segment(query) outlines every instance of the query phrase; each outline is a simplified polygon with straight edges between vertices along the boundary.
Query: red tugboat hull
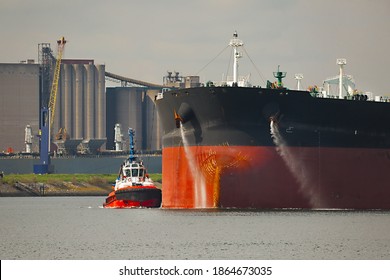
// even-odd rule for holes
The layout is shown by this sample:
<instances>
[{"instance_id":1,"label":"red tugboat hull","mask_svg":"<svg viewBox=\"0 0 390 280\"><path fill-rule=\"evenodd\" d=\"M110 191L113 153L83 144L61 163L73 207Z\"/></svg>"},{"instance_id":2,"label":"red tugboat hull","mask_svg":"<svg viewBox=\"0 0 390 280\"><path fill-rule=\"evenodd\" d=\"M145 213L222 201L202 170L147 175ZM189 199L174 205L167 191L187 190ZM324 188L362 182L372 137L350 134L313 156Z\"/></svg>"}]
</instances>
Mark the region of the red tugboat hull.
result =
<instances>
[{"instance_id":1,"label":"red tugboat hull","mask_svg":"<svg viewBox=\"0 0 390 280\"><path fill-rule=\"evenodd\" d=\"M137 208L142 207L153 208L157 208L161 206L161 190L154 187L145 187L139 188L129 187L120 191L116 191L111 192L103 205L104 208Z\"/></svg>"}]
</instances>

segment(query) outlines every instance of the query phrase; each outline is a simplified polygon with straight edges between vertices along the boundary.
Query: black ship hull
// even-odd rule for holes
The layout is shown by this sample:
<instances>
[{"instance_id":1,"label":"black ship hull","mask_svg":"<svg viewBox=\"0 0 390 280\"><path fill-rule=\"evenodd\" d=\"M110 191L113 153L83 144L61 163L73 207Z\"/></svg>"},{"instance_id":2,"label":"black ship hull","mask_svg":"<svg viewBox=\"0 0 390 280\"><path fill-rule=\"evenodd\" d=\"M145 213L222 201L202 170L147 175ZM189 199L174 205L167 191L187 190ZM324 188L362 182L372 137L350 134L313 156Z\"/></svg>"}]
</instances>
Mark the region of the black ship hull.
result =
<instances>
[{"instance_id":1,"label":"black ship hull","mask_svg":"<svg viewBox=\"0 0 390 280\"><path fill-rule=\"evenodd\" d=\"M169 91L156 101L164 132L163 143L163 175L164 189L162 203L163 207L195 208L202 207L277 208L310 208L390 209L390 103L312 97L308 92L276 89L228 87L202 87Z\"/></svg>"}]
</instances>

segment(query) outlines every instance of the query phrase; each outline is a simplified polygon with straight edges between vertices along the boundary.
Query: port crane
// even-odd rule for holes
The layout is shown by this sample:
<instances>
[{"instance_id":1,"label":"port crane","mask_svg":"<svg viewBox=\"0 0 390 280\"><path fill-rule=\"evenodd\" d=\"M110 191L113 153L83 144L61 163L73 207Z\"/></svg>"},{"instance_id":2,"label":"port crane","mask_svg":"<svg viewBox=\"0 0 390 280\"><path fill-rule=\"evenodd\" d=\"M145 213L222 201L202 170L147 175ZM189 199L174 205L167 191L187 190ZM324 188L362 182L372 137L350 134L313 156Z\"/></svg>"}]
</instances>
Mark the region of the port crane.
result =
<instances>
[{"instance_id":1,"label":"port crane","mask_svg":"<svg viewBox=\"0 0 390 280\"><path fill-rule=\"evenodd\" d=\"M53 82L52 84L50 96L49 103L48 107L50 111L50 126L52 130L53 122L54 122L56 99L57 95L59 78L60 74L60 67L62 59L64 49L66 42L65 38L61 37L57 42L58 46L58 49L56 63L54 74Z\"/></svg>"},{"instance_id":2,"label":"port crane","mask_svg":"<svg viewBox=\"0 0 390 280\"><path fill-rule=\"evenodd\" d=\"M40 134L39 132L40 140L40 163L34 165L34 174L45 174L53 172L53 168L50 162L50 146L51 140L50 140L52 132L55 114L56 101L58 88L58 84L60 75L60 70L61 62L66 41L64 37L62 37L57 41L58 47L56 62L51 90L49 100L48 107L42 107L40 114Z\"/></svg>"}]
</instances>

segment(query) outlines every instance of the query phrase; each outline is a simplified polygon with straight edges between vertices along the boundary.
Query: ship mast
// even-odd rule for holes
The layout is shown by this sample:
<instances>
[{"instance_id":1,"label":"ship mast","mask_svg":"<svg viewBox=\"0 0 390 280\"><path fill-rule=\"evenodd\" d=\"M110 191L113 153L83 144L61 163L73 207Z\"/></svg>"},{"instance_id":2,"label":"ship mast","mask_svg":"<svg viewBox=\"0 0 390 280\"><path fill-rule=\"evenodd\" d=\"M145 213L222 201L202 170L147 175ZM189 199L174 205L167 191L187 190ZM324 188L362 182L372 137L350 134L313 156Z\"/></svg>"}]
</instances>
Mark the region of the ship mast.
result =
<instances>
[{"instance_id":1,"label":"ship mast","mask_svg":"<svg viewBox=\"0 0 390 280\"><path fill-rule=\"evenodd\" d=\"M295 80L297 80L297 90L301 90L301 81L303 78L303 74L302 74L298 73L300 74L295 74Z\"/></svg>"},{"instance_id":2,"label":"ship mast","mask_svg":"<svg viewBox=\"0 0 390 280\"><path fill-rule=\"evenodd\" d=\"M282 88L283 86L282 79L286 77L286 72L281 72L280 69L280 65L278 65L278 70L277 72L273 72L274 77L277 78L278 82L277 81L277 86L278 88Z\"/></svg>"},{"instance_id":3,"label":"ship mast","mask_svg":"<svg viewBox=\"0 0 390 280\"><path fill-rule=\"evenodd\" d=\"M233 73L233 86L237 86L238 84L238 59L242 57L242 53L238 52L238 47L240 47L244 45L243 41L239 39L238 40L238 35L236 31L235 31L233 35L233 37L230 41L229 46L233 47L234 54Z\"/></svg>"},{"instance_id":4,"label":"ship mast","mask_svg":"<svg viewBox=\"0 0 390 280\"><path fill-rule=\"evenodd\" d=\"M340 68L339 81L339 99L342 99L343 97L343 66L346 65L346 59L342 58L338 59L337 60L337 64L338 64Z\"/></svg>"}]
</instances>

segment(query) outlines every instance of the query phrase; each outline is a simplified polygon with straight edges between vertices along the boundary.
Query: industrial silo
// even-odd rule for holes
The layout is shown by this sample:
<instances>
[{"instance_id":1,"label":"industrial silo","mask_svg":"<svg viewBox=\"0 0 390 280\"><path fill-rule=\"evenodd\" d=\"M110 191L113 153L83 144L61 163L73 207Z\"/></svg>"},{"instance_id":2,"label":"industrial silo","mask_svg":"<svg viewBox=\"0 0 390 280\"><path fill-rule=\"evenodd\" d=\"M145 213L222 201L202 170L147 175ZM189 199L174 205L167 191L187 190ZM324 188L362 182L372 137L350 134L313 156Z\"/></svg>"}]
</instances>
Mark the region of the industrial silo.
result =
<instances>
[{"instance_id":1,"label":"industrial silo","mask_svg":"<svg viewBox=\"0 0 390 280\"><path fill-rule=\"evenodd\" d=\"M74 115L73 130L74 132L73 137L78 139L83 138L83 133L84 127L83 123L84 109L84 90L83 92L84 84L84 68L82 64L76 64L72 67L74 67L75 77L75 89L73 101Z\"/></svg>"},{"instance_id":2,"label":"industrial silo","mask_svg":"<svg viewBox=\"0 0 390 280\"><path fill-rule=\"evenodd\" d=\"M135 129L135 134L136 148L140 150L144 149L143 138L144 134L142 122L143 122L143 100L145 93L143 89L135 87L130 89L129 96L129 101L127 110L128 112L128 126L124 126L127 128L131 128Z\"/></svg>"},{"instance_id":3,"label":"industrial silo","mask_svg":"<svg viewBox=\"0 0 390 280\"><path fill-rule=\"evenodd\" d=\"M88 150L93 152L100 147L99 143L105 143L105 69L104 65L94 65L93 60L74 60L63 60L61 67L61 73L56 106L55 133L62 127L66 129L67 135L70 139L72 143L83 140L83 149Z\"/></svg>"},{"instance_id":4,"label":"industrial silo","mask_svg":"<svg viewBox=\"0 0 390 280\"><path fill-rule=\"evenodd\" d=\"M160 123L157 111L154 103L152 99L156 96L159 90L147 90L147 97L144 101L145 105L145 124L144 128L146 137L146 150L152 150L152 151L161 149L161 138Z\"/></svg>"},{"instance_id":5,"label":"industrial silo","mask_svg":"<svg viewBox=\"0 0 390 280\"><path fill-rule=\"evenodd\" d=\"M117 123L121 125L123 133L128 145L128 138L127 133L129 127L135 129L135 149L140 150L144 149L143 140L143 129L142 125L143 121L143 101L144 89L139 87L116 87L116 88L107 88L107 121L106 126L107 134L107 149L114 149L114 128ZM128 146L123 148L127 150Z\"/></svg>"},{"instance_id":6,"label":"industrial silo","mask_svg":"<svg viewBox=\"0 0 390 280\"><path fill-rule=\"evenodd\" d=\"M73 87L72 74L73 67L69 64L64 64L66 65L63 65L64 88L63 88L61 101L63 101L62 108L62 115L61 113L62 119L61 128L65 128L67 132L71 137L73 133L72 116L73 116L72 111L72 95L73 95L72 91Z\"/></svg>"},{"instance_id":7,"label":"industrial silo","mask_svg":"<svg viewBox=\"0 0 390 280\"><path fill-rule=\"evenodd\" d=\"M91 139L95 138L95 100L95 68L93 64L85 64L86 79L85 77L86 82L84 86L85 90L84 89L85 95L84 101L85 107L84 124L85 130L84 139Z\"/></svg>"},{"instance_id":8,"label":"industrial silo","mask_svg":"<svg viewBox=\"0 0 390 280\"><path fill-rule=\"evenodd\" d=\"M101 139L107 138L106 137L106 108L105 85L105 65L98 65L96 66L97 78L97 84L96 95L97 93L96 102L96 138Z\"/></svg>"}]
</instances>

